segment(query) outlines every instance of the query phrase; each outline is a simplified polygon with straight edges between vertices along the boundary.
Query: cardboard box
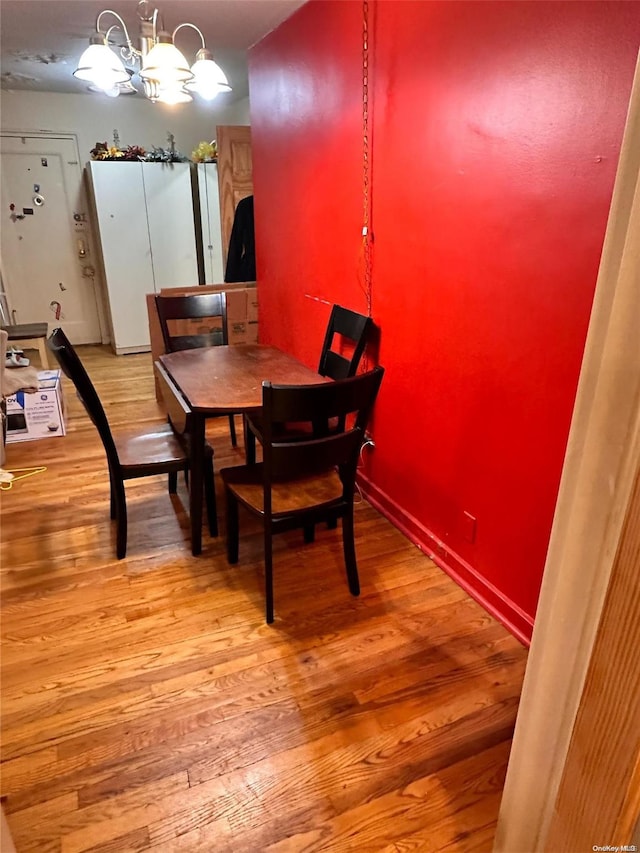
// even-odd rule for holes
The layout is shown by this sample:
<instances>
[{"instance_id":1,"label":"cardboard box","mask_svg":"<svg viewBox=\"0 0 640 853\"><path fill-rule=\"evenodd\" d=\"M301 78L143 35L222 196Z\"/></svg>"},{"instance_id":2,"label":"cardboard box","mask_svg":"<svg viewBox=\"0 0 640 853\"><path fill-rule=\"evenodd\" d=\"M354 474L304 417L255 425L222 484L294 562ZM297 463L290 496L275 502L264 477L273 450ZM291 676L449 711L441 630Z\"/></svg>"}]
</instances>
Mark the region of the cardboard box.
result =
<instances>
[{"instance_id":1,"label":"cardboard box","mask_svg":"<svg viewBox=\"0 0 640 853\"><path fill-rule=\"evenodd\" d=\"M246 319L242 321L230 321L229 318L227 323L228 329L228 345L253 344L258 344L258 322L250 322Z\"/></svg>"},{"instance_id":2,"label":"cardboard box","mask_svg":"<svg viewBox=\"0 0 640 853\"><path fill-rule=\"evenodd\" d=\"M226 292L228 345L258 344L258 313L256 282L242 282L177 288L162 288L159 294L146 294L146 299L150 334L152 361L157 361L158 357L165 352L162 333L155 300L163 296L184 295L192 293L214 293L223 291ZM161 389L155 376L156 395L157 401L162 402ZM193 326L182 326L185 335L192 333ZM191 323L202 324L202 320L195 321L175 321L182 323ZM197 327L195 333L199 333Z\"/></svg>"},{"instance_id":3,"label":"cardboard box","mask_svg":"<svg viewBox=\"0 0 640 853\"><path fill-rule=\"evenodd\" d=\"M251 323L258 323L258 294L256 288L247 289L247 320Z\"/></svg>"},{"instance_id":4,"label":"cardboard box","mask_svg":"<svg viewBox=\"0 0 640 853\"><path fill-rule=\"evenodd\" d=\"M222 317L213 317L173 320L167 320L167 326L170 336L193 336L210 334L213 335L213 345L222 345L223 341L223 326Z\"/></svg>"},{"instance_id":5,"label":"cardboard box","mask_svg":"<svg viewBox=\"0 0 640 853\"><path fill-rule=\"evenodd\" d=\"M66 434L64 400L62 391L60 370L50 370L38 372L38 390L31 393L19 392L7 398L7 433L6 440L8 444L17 442L62 436Z\"/></svg>"}]
</instances>

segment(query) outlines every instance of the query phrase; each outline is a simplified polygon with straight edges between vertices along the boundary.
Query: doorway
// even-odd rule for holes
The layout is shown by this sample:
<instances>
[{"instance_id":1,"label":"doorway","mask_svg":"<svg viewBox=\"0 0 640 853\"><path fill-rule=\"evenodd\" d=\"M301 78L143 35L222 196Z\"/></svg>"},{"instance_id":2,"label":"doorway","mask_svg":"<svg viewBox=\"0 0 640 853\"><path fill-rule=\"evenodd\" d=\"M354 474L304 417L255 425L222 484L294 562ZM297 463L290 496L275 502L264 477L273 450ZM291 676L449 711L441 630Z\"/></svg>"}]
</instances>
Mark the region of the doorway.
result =
<instances>
[{"instance_id":1,"label":"doorway","mask_svg":"<svg viewBox=\"0 0 640 853\"><path fill-rule=\"evenodd\" d=\"M103 340L95 279L97 261L93 258L76 139L72 136L17 134L2 134L0 141L1 183L1 250L2 278L7 300L10 323L48 322L62 327L74 343L95 343Z\"/></svg>"}]
</instances>

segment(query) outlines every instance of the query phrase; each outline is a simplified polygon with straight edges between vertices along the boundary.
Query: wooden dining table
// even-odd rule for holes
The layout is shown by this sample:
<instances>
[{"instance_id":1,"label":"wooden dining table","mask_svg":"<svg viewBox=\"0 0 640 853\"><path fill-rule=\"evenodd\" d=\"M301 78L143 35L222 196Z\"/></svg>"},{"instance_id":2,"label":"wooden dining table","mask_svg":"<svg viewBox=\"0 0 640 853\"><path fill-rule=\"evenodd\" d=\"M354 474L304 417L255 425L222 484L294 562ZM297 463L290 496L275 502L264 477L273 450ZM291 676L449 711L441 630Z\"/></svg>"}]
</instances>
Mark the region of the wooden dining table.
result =
<instances>
[{"instance_id":1,"label":"wooden dining table","mask_svg":"<svg viewBox=\"0 0 640 853\"><path fill-rule=\"evenodd\" d=\"M190 476L189 500L192 550L193 555L200 555L202 546L203 474L206 419L223 415L257 412L262 408L262 382L269 379L273 384L296 385L323 383L326 379L285 352L267 345L234 345L192 349L161 355L154 368L167 410L175 430L189 430Z\"/></svg>"}]
</instances>

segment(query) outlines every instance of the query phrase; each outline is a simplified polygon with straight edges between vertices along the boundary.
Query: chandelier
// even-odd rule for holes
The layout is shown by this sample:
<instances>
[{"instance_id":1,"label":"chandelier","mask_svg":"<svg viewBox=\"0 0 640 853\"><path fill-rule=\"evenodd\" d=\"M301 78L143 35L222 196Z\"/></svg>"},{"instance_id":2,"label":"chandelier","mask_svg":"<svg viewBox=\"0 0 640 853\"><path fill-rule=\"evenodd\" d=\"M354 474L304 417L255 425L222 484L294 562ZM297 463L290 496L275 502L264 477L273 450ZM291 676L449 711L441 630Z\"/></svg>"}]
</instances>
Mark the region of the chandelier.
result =
<instances>
[{"instance_id":1,"label":"chandelier","mask_svg":"<svg viewBox=\"0 0 640 853\"><path fill-rule=\"evenodd\" d=\"M232 90L226 76L207 48L201 30L192 23L180 23L171 34L162 27L158 29L158 9L152 7L148 0L138 2L138 16L140 20L139 47L134 46L125 22L116 12L105 8L96 19L96 32L90 37L90 44L80 58L77 69L73 73L76 78L88 82L90 90L100 92L112 97L137 91L130 81L137 69L125 66L139 65L138 75L143 85L144 94L152 101L173 104L192 101L192 92L210 102L218 93ZM185 57L173 42L179 30L186 27L191 28L199 34L202 47L197 51L195 63L190 67ZM115 53L109 42L113 30L122 30L126 43ZM119 21L103 31L101 27L103 18L108 15L115 17Z\"/></svg>"}]
</instances>

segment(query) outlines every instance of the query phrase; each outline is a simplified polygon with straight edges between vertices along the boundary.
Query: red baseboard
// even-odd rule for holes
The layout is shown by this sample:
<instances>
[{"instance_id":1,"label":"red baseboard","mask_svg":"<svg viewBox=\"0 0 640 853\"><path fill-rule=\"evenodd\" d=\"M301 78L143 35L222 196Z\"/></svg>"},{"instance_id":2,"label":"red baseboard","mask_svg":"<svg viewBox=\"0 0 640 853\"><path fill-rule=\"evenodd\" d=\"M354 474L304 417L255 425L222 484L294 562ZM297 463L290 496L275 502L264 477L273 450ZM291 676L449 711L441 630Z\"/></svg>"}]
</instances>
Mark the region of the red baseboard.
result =
<instances>
[{"instance_id":1,"label":"red baseboard","mask_svg":"<svg viewBox=\"0 0 640 853\"><path fill-rule=\"evenodd\" d=\"M384 492L377 487L360 472L357 480L363 494L370 503L411 541L430 558L475 600L502 624L525 646L530 646L533 625L533 619L483 577L470 565L450 549L429 530L415 518L404 510Z\"/></svg>"}]
</instances>

